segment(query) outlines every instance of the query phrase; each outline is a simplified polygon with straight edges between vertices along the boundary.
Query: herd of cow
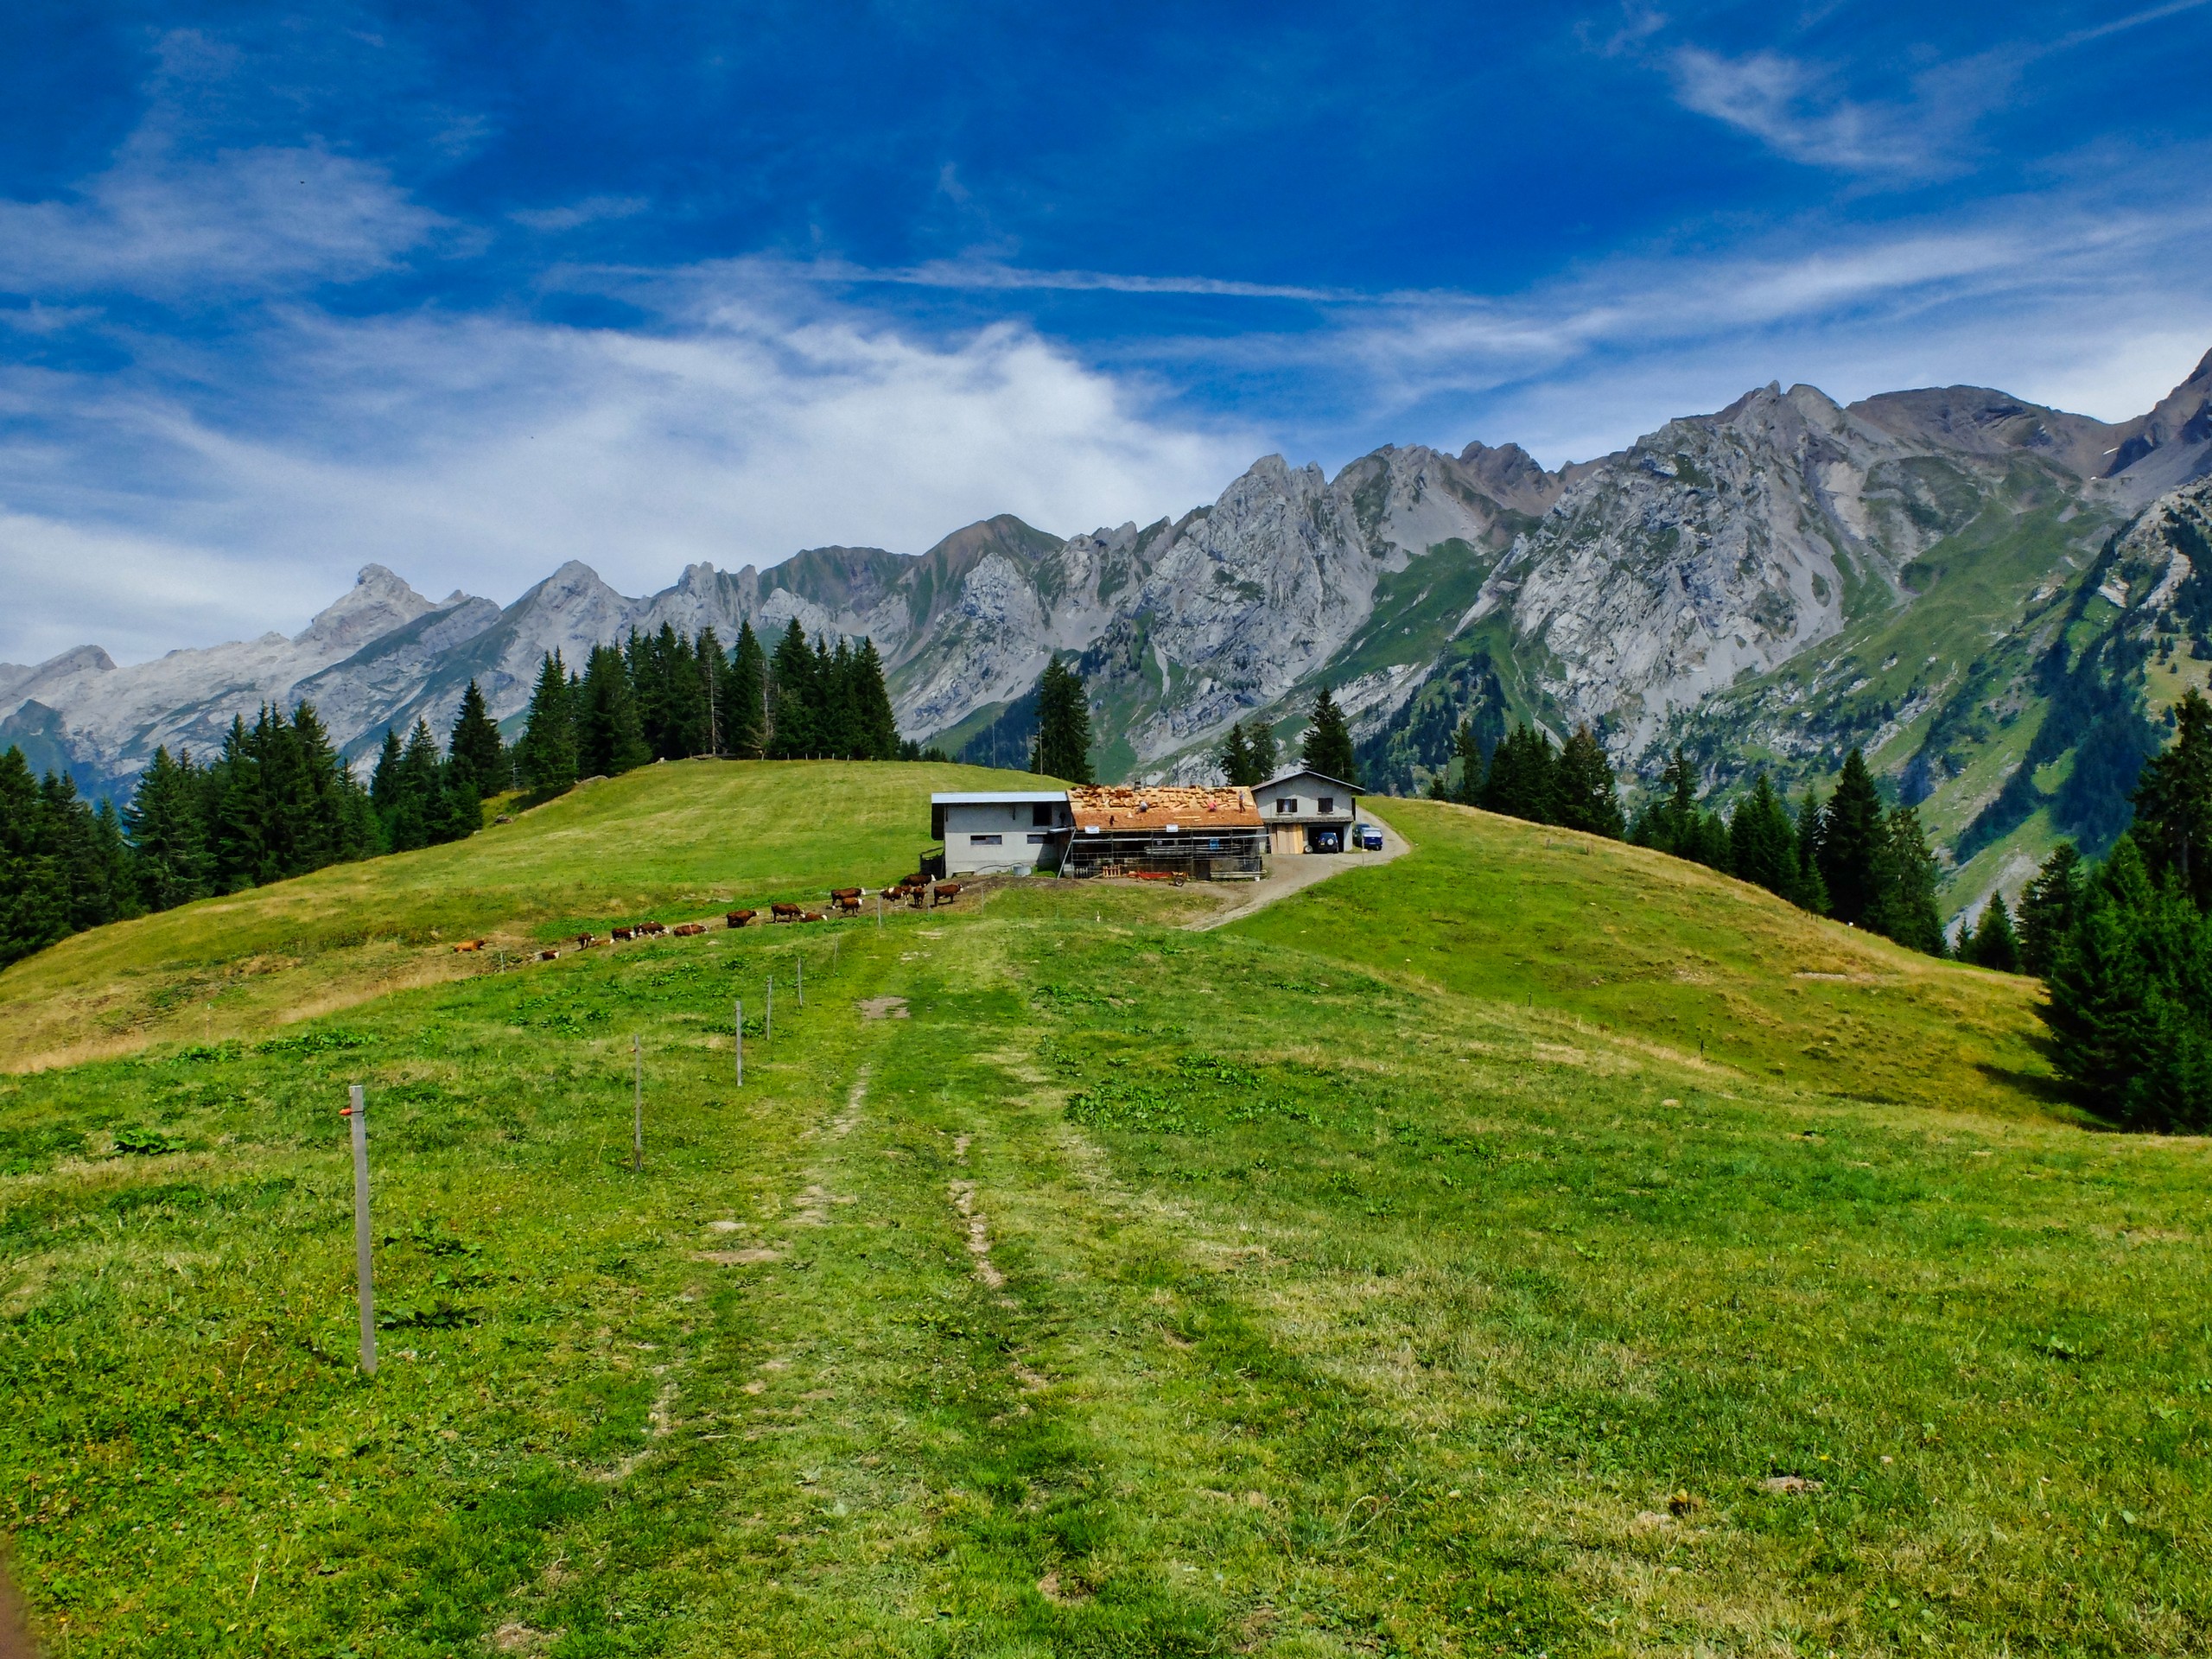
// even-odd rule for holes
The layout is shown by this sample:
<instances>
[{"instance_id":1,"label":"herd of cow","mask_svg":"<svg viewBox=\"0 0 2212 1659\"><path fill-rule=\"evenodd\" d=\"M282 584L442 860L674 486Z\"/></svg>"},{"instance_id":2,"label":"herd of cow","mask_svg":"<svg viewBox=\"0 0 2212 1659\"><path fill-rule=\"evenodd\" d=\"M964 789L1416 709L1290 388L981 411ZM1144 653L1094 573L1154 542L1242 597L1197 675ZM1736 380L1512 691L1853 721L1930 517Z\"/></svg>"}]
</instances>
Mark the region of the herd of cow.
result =
<instances>
[{"instance_id":1,"label":"herd of cow","mask_svg":"<svg viewBox=\"0 0 2212 1659\"><path fill-rule=\"evenodd\" d=\"M880 890L880 899L891 904L906 904L915 909L933 908L954 902L963 890L962 884L932 880L925 874L916 874ZM766 924L823 922L831 912L847 917L861 913L868 890L856 887L828 890L830 912L812 910L796 903L772 902L765 918ZM664 935L673 938L692 938L709 931L708 922L685 922L672 925L649 920L612 928L607 942L589 931L575 937L571 949L588 950L607 943L621 943ZM724 921L729 929L741 928L763 919L760 911L750 908L727 912ZM454 945L456 953L480 953L491 944L487 939L476 938ZM556 961L563 952L558 946L537 950L537 961Z\"/></svg>"}]
</instances>

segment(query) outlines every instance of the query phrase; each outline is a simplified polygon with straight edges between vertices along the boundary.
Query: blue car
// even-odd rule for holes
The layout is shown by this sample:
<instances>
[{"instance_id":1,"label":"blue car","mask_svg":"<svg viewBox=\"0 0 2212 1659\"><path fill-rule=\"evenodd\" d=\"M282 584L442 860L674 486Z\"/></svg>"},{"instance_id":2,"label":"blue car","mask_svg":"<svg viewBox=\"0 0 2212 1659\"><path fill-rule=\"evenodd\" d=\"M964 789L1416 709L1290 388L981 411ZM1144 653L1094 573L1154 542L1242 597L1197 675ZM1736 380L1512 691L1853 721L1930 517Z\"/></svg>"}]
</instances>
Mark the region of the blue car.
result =
<instances>
[{"instance_id":1,"label":"blue car","mask_svg":"<svg viewBox=\"0 0 2212 1659\"><path fill-rule=\"evenodd\" d=\"M1355 826L1353 831L1353 843L1357 849L1366 851L1381 851L1383 848L1383 839L1380 828L1371 823L1361 823Z\"/></svg>"}]
</instances>

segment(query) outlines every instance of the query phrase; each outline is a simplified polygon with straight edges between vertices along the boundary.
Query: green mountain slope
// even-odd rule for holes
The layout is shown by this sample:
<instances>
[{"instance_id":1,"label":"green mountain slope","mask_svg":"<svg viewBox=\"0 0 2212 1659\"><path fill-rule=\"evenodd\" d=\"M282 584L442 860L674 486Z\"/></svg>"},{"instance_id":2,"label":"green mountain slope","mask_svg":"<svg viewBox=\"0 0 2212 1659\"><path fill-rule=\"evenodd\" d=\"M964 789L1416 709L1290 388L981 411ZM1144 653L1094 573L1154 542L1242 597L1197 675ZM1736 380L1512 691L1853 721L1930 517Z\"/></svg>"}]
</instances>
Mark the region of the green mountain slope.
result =
<instances>
[{"instance_id":1,"label":"green mountain slope","mask_svg":"<svg viewBox=\"0 0 2212 1659\"><path fill-rule=\"evenodd\" d=\"M720 931L399 992L258 1040L175 1045L0 1081L0 1492L35 1617L71 1653L1083 1653L2200 1651L2212 1631L2203 1396L2212 1355L2189 1315L2207 1265L2204 1147L2082 1131L2039 1105L2026 982L1924 963L1681 866L1445 808L1384 805L1418 845L1215 932L1180 928L1207 894L1041 881L837 929ZM664 767L514 827L504 858L542 893L712 890L753 845L856 823L887 851L936 774L919 768L806 769L805 812L734 768ZM346 1083L368 1086L385 1362L373 1382L355 1375ZM391 861L358 903L416 915L435 887ZM755 1028L737 1088L728 1021L778 976L774 1039ZM644 1053L645 1167L629 1167L633 1038ZM712 823L683 854L609 824ZM181 966L143 932L112 971L157 976ZM1688 1014L1755 1031L1698 1060ZM1790 1058L1824 1031L1848 1051L1831 1062Z\"/></svg>"}]
</instances>

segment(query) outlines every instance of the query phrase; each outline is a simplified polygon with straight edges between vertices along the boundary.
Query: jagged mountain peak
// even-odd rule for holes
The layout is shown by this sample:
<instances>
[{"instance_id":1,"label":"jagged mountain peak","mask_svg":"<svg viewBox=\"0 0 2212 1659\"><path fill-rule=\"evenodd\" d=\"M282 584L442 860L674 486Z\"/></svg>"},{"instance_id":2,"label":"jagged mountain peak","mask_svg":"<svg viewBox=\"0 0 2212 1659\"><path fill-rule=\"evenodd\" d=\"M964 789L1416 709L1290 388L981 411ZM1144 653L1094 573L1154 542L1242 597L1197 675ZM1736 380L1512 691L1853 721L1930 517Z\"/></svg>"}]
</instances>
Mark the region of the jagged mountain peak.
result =
<instances>
[{"instance_id":1,"label":"jagged mountain peak","mask_svg":"<svg viewBox=\"0 0 2212 1659\"><path fill-rule=\"evenodd\" d=\"M386 566L372 563L360 568L353 587L313 618L308 627L291 639L297 645L342 652L354 649L439 607Z\"/></svg>"}]
</instances>

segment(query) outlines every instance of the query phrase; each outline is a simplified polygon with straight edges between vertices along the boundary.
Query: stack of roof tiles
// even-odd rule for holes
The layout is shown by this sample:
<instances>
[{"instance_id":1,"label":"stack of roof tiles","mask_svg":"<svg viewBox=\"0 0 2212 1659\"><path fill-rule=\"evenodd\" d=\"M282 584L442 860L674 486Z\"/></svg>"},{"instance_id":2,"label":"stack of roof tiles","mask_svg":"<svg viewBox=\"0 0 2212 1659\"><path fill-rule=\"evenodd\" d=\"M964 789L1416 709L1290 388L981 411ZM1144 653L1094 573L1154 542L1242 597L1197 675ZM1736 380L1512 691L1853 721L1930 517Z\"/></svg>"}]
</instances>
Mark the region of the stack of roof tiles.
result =
<instances>
[{"instance_id":1,"label":"stack of roof tiles","mask_svg":"<svg viewBox=\"0 0 2212 1659\"><path fill-rule=\"evenodd\" d=\"M1264 821L1249 790L1240 787L1078 785L1069 788L1068 798L1077 834L1088 831L1174 830L1187 834L1225 828L1262 828Z\"/></svg>"}]
</instances>

